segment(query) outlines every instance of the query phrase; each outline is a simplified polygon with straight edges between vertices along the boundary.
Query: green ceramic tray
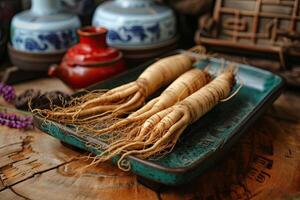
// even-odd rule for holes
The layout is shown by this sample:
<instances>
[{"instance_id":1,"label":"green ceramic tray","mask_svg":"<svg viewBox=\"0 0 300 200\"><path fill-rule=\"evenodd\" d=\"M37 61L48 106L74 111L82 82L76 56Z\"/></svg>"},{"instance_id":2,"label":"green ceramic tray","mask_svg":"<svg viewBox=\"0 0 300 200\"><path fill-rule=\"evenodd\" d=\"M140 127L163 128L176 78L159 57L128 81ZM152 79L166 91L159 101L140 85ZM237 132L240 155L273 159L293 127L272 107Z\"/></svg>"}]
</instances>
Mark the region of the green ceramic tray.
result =
<instances>
[{"instance_id":1,"label":"green ceramic tray","mask_svg":"<svg viewBox=\"0 0 300 200\"><path fill-rule=\"evenodd\" d=\"M244 85L238 94L229 101L220 104L207 114L188 128L184 133L180 141L171 153L161 159L153 161L149 160L142 160L133 156L128 157L127 160L131 165L132 172L148 180L168 185L179 185L188 182L202 173L223 156L253 122L260 116L267 106L272 104L281 93L284 83L282 78L269 72L246 65L238 64L239 68L238 75L240 79L244 81ZM38 128L64 142L82 149L98 154L100 150L93 147L93 144L106 146L88 134L79 136L73 129L44 119L39 116L35 116L35 123ZM154 60L118 76L110 80L95 85L89 89L104 88L112 88L119 85L136 79L137 77ZM196 67L202 68L209 64L211 65L210 70L217 70L220 66L221 60L215 59L212 59L196 63ZM116 158L112 160L114 162L119 158Z\"/></svg>"}]
</instances>

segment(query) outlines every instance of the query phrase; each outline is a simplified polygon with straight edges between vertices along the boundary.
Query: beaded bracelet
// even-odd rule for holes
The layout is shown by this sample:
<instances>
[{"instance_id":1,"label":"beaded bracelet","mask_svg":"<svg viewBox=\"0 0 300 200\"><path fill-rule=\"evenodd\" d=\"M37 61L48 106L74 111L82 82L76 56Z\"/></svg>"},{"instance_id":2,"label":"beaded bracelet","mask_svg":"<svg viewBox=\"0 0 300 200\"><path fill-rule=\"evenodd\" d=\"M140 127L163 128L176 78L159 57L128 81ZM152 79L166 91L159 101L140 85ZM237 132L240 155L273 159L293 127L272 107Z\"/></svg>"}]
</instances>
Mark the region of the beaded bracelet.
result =
<instances>
[{"instance_id":1,"label":"beaded bracelet","mask_svg":"<svg viewBox=\"0 0 300 200\"><path fill-rule=\"evenodd\" d=\"M15 114L11 113L11 114L4 112L0 112L0 125L8 126L8 127L12 128L23 129L28 128L33 126L33 121L31 116L19 116ZM0 94L6 102L12 102L16 97L15 90L12 86L3 84L4 83L0 83Z\"/></svg>"},{"instance_id":2,"label":"beaded bracelet","mask_svg":"<svg viewBox=\"0 0 300 200\"><path fill-rule=\"evenodd\" d=\"M0 125L4 125L9 127L12 128L23 129L28 128L33 126L33 121L31 116L18 116L15 114L11 114L0 112Z\"/></svg>"}]
</instances>

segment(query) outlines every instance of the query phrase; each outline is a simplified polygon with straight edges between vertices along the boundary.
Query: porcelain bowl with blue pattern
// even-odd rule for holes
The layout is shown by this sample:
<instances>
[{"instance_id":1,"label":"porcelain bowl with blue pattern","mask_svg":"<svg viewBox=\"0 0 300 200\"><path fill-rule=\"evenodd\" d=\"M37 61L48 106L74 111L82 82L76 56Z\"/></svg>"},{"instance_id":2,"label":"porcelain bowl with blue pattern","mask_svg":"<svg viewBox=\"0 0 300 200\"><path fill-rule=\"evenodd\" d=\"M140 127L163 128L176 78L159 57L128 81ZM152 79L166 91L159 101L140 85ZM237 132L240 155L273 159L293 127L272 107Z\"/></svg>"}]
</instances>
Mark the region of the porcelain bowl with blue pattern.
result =
<instances>
[{"instance_id":1,"label":"porcelain bowl with blue pattern","mask_svg":"<svg viewBox=\"0 0 300 200\"><path fill-rule=\"evenodd\" d=\"M122 48L127 48L140 46L149 47L167 42L176 36L176 22L174 13L170 8L156 3L150 0L116 0L114 1L108 1L98 6L93 17L92 25L97 26L101 26L106 28L109 30L107 38L107 42L112 46Z\"/></svg>"}]
</instances>

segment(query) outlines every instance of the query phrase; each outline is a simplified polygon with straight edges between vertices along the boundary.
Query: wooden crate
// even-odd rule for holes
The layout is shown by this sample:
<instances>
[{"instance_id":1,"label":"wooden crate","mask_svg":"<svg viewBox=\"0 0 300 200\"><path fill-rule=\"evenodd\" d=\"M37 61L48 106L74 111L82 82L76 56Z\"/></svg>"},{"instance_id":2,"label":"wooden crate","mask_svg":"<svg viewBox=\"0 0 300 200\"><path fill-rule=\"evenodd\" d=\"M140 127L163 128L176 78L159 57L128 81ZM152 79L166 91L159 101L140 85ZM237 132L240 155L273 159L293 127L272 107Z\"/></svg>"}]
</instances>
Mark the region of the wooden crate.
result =
<instances>
[{"instance_id":1,"label":"wooden crate","mask_svg":"<svg viewBox=\"0 0 300 200\"><path fill-rule=\"evenodd\" d=\"M300 18L299 14L300 0L216 0L213 16L211 17L204 16L200 21L200 26L195 37L196 43L215 49L236 54L251 55L252 57L270 61L267 67L284 75L290 83L294 83L296 85L300 85L300 73L297 65L300 57ZM257 63L258 66L267 64L264 60L263 64ZM294 80L290 80L292 76ZM273 62L277 61L279 64Z\"/></svg>"}]
</instances>

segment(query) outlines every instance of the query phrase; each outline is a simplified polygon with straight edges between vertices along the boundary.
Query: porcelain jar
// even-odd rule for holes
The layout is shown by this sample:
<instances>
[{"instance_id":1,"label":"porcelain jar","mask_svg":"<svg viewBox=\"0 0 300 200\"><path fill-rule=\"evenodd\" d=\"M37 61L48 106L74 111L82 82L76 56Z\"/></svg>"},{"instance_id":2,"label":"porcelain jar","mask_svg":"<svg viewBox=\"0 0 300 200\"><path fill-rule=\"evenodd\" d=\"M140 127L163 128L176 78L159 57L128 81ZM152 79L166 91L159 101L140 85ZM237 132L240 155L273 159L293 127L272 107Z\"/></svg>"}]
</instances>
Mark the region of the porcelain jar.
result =
<instances>
[{"instance_id":1,"label":"porcelain jar","mask_svg":"<svg viewBox=\"0 0 300 200\"><path fill-rule=\"evenodd\" d=\"M107 40L109 44L115 47L130 47L143 46L148 47L166 42L175 37L176 33L176 22L174 14L172 10L165 6L157 4L150 0L117 0L113 1L109 1L102 4L96 9L92 23L95 26L101 26L106 27L109 31Z\"/></svg>"},{"instance_id":2,"label":"porcelain jar","mask_svg":"<svg viewBox=\"0 0 300 200\"><path fill-rule=\"evenodd\" d=\"M78 39L77 40L76 29L80 27L80 21L78 17L74 15L61 12L61 4L60 0L32 0L32 5L30 10L24 11L14 16L11 25L11 42L14 49L25 52L38 53L54 53L63 52L72 46L77 43Z\"/></svg>"},{"instance_id":3,"label":"porcelain jar","mask_svg":"<svg viewBox=\"0 0 300 200\"><path fill-rule=\"evenodd\" d=\"M78 34L80 38L80 42L76 45L69 49L65 55L60 65L55 65L51 67L47 73L51 76L55 76L60 78L72 88L83 88L95 83L101 81L119 73L125 70L125 67L121 52L114 48L107 46L106 39L107 29L99 27L86 27L78 30Z\"/></svg>"}]
</instances>

